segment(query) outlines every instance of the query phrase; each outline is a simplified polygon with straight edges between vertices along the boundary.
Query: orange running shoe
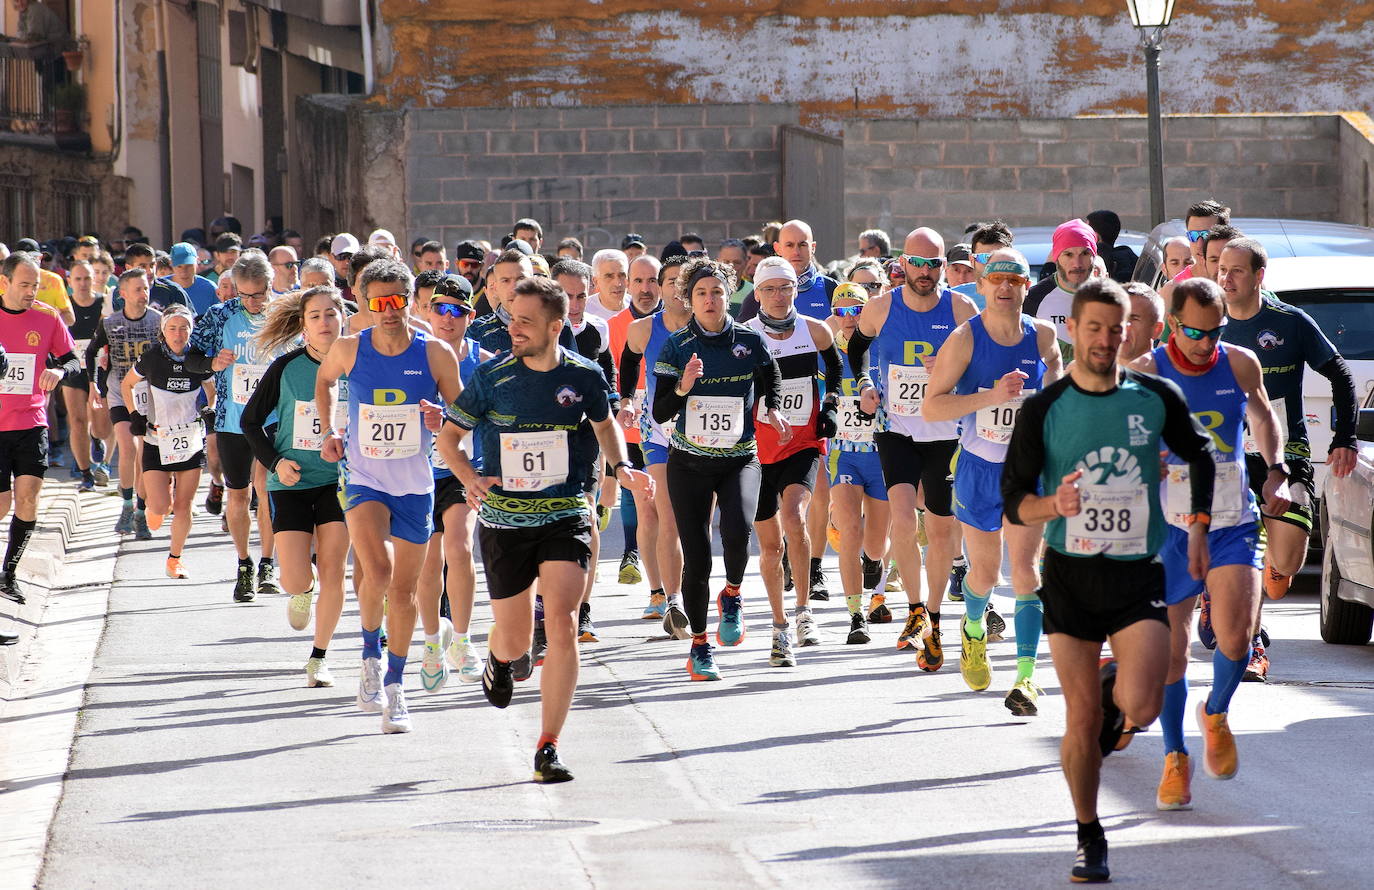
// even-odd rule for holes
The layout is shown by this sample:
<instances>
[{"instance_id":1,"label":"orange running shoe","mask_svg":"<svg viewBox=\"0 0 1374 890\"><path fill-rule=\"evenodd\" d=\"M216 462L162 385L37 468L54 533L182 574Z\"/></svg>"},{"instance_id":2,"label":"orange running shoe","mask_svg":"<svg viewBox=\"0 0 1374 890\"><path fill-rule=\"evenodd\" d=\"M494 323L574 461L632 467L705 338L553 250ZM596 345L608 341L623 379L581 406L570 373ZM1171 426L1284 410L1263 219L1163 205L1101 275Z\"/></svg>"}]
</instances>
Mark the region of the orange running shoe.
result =
<instances>
[{"instance_id":1,"label":"orange running shoe","mask_svg":"<svg viewBox=\"0 0 1374 890\"><path fill-rule=\"evenodd\" d=\"M174 557L168 557L166 561L166 573L169 578L178 579L187 579L189 576L183 566L180 558Z\"/></svg>"},{"instance_id":2,"label":"orange running shoe","mask_svg":"<svg viewBox=\"0 0 1374 890\"><path fill-rule=\"evenodd\" d=\"M1287 594L1292 583L1292 576L1283 575L1279 573L1271 566L1266 565L1263 584L1265 593L1270 599L1276 600L1284 598Z\"/></svg>"},{"instance_id":3,"label":"orange running shoe","mask_svg":"<svg viewBox=\"0 0 1374 890\"><path fill-rule=\"evenodd\" d=\"M1197 721L1201 730L1204 747L1203 758L1203 768L1211 777L1221 780L1226 780L1234 777L1238 769L1238 756L1233 735L1229 727L1226 713L1212 714L1207 713L1205 700L1197 703Z\"/></svg>"},{"instance_id":4,"label":"orange running shoe","mask_svg":"<svg viewBox=\"0 0 1374 890\"><path fill-rule=\"evenodd\" d=\"M1192 809L1190 785L1192 769L1189 756L1182 752L1176 751L1166 754L1163 772L1157 791L1157 809L1163 811Z\"/></svg>"}]
</instances>

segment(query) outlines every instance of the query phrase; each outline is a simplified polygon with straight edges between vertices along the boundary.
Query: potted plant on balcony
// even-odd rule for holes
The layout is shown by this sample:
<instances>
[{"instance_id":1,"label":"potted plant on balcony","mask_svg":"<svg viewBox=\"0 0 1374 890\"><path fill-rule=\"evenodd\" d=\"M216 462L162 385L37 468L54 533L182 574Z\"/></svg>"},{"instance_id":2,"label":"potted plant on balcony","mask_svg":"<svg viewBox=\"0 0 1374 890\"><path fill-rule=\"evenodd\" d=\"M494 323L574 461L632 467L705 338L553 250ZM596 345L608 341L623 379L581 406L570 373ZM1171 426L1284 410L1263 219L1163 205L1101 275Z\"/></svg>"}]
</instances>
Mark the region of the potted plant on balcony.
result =
<instances>
[{"instance_id":1,"label":"potted plant on balcony","mask_svg":"<svg viewBox=\"0 0 1374 890\"><path fill-rule=\"evenodd\" d=\"M54 93L54 130L57 135L72 135L80 132L81 117L85 110L86 94L83 84L73 81L69 81L56 86Z\"/></svg>"}]
</instances>

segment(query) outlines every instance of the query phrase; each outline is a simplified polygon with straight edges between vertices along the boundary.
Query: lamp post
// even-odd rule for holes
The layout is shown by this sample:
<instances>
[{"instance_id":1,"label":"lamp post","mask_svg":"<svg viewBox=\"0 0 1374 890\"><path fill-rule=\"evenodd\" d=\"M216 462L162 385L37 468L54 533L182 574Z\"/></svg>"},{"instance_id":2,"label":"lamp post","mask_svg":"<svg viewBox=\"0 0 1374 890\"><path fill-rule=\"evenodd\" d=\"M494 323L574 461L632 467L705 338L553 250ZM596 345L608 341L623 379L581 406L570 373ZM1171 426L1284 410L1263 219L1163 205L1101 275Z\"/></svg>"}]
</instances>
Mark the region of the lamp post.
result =
<instances>
[{"instance_id":1,"label":"lamp post","mask_svg":"<svg viewBox=\"0 0 1374 890\"><path fill-rule=\"evenodd\" d=\"M1158 74L1158 65L1164 30L1171 22L1175 0L1126 0L1133 24L1140 32L1140 39L1146 62L1149 164L1150 168L1152 227L1165 221L1162 148L1162 128Z\"/></svg>"}]
</instances>

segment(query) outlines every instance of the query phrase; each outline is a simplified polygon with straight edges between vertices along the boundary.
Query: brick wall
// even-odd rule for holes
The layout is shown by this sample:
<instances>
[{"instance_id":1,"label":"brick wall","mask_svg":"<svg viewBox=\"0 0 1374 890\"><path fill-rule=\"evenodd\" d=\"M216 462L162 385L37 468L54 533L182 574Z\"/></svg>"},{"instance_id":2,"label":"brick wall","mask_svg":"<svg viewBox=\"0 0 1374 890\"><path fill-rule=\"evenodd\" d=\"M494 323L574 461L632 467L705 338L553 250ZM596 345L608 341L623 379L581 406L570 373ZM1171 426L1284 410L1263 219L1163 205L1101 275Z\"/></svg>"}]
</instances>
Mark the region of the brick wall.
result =
<instances>
[{"instance_id":1,"label":"brick wall","mask_svg":"<svg viewBox=\"0 0 1374 890\"><path fill-rule=\"evenodd\" d=\"M1341 116L1339 129L1340 221L1365 226L1374 225L1374 122L1365 113L1349 113Z\"/></svg>"}]
</instances>

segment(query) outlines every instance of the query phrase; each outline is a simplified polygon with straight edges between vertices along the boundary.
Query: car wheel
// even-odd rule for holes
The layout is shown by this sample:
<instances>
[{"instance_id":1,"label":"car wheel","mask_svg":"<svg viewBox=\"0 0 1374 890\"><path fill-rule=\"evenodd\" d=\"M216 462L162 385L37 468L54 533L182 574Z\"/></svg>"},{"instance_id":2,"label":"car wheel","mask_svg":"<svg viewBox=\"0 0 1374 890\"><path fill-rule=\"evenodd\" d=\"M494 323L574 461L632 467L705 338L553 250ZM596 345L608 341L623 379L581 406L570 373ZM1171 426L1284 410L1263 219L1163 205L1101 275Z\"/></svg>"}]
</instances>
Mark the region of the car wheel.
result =
<instances>
[{"instance_id":1,"label":"car wheel","mask_svg":"<svg viewBox=\"0 0 1374 890\"><path fill-rule=\"evenodd\" d=\"M1342 579L1333 549L1329 547L1324 550L1320 596L1320 634L1325 642L1333 644L1364 645L1368 643L1374 630L1374 609L1359 603L1353 603L1340 599L1337 595Z\"/></svg>"}]
</instances>

